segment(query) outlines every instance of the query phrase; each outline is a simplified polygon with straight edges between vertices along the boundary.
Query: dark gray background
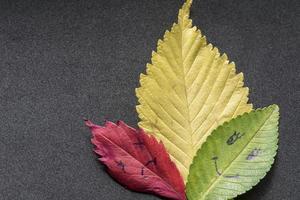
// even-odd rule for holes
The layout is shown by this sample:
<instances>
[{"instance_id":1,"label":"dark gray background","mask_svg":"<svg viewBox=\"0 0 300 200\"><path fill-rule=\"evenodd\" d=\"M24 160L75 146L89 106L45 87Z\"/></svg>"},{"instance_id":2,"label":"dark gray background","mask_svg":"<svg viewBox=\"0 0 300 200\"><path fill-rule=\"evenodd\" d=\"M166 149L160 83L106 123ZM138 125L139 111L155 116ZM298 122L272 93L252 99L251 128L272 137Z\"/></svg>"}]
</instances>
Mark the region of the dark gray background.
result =
<instances>
[{"instance_id":1,"label":"dark gray background","mask_svg":"<svg viewBox=\"0 0 300 200\"><path fill-rule=\"evenodd\" d=\"M119 185L108 176L93 154L89 131L83 124L82 118L87 117L98 123L102 123L104 119L115 120L121 119L135 127L138 120L135 109L136 99L134 90L138 85L139 74L145 70L145 64L150 60L151 50L155 49L157 41L176 19L178 9L181 5L181 0L57 0L53 1L1 0L0 5L0 200L11 200L100 200L109 200L158 199L153 196L130 192ZM246 85L250 88L250 100L257 108L275 103L279 105L281 110L280 131L280 147L275 165L265 179L239 199L272 200L297 200L300 196L299 147L300 143L299 122L299 76L299 0L195 0L192 9L194 24L201 28L209 41L228 54L230 59L236 62L238 71L244 72Z\"/></svg>"}]
</instances>

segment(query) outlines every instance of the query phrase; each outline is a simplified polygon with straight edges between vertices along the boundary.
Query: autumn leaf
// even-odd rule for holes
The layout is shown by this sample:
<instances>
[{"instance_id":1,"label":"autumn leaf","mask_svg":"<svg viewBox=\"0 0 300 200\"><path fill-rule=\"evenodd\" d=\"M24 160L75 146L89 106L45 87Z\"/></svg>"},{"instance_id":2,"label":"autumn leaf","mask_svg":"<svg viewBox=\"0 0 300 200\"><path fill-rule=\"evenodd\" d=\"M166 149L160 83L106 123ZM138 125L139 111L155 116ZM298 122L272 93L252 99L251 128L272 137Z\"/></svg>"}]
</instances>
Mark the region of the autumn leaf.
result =
<instances>
[{"instance_id":1,"label":"autumn leaf","mask_svg":"<svg viewBox=\"0 0 300 200\"><path fill-rule=\"evenodd\" d=\"M116 124L107 121L104 126L94 125L91 121L86 121L86 124L90 129L92 133L92 142L95 146L95 152L100 156L99 160L106 166L110 175L121 184L129 189L140 192L152 193L169 199L178 200L186 200L184 182L175 164L171 160L162 143L157 141L153 136L148 135L141 129L137 130L126 125L124 122L120 121Z\"/></svg>"},{"instance_id":2,"label":"autumn leaf","mask_svg":"<svg viewBox=\"0 0 300 200\"><path fill-rule=\"evenodd\" d=\"M238 117L219 127L209 136L206 142L203 146L197 153L190 168L190 173L188 177L188 182L186 186L187 190L187 195L189 200L224 200L236 197L236 196L245 192L250 189L255 185L266 175L274 161L274 157L278 146L278 131L279 109L277 105L273 105L266 108L256 110Z\"/></svg>"},{"instance_id":3,"label":"autumn leaf","mask_svg":"<svg viewBox=\"0 0 300 200\"><path fill-rule=\"evenodd\" d=\"M187 0L179 11L178 22L173 25L170 31L166 31L163 40L159 40L157 46L157 51L152 53L151 64L147 64L147 69L146 74L141 74L140 79L140 87L136 89L139 105L137 105L137 109L140 119L139 126L163 142L172 159L176 164L180 171L185 181L188 175L189 167L197 151L216 127L229 120L252 109L252 104L247 104L248 98L248 88L243 86L243 73L236 74L235 64L229 61L226 54L221 55L217 48L207 43L206 39L197 28L192 26L192 21L189 17L192 0Z\"/></svg>"}]
</instances>

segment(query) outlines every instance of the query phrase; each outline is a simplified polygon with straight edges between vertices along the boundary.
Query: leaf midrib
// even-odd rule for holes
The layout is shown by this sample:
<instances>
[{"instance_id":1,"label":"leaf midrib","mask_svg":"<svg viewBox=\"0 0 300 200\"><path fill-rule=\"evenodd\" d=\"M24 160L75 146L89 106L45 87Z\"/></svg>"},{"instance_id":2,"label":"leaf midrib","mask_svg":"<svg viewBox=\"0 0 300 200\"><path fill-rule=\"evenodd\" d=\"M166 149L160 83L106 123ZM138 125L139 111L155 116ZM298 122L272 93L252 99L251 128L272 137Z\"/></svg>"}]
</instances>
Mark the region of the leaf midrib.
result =
<instances>
[{"instance_id":1,"label":"leaf midrib","mask_svg":"<svg viewBox=\"0 0 300 200\"><path fill-rule=\"evenodd\" d=\"M185 95L185 102L187 111L188 129L190 141L189 142L191 145L192 152L194 152L194 143L192 139L192 129L191 125L190 112L188 100L187 95L188 91L187 93L186 75L184 64L183 57L183 35L182 33L187 29L182 29L180 25L179 26L181 30L180 35L181 33L181 43L180 41L181 49L181 56L180 61L181 59L181 64L183 76L184 77L183 79ZM192 160L192 158L189 159Z\"/></svg>"},{"instance_id":2,"label":"leaf midrib","mask_svg":"<svg viewBox=\"0 0 300 200\"><path fill-rule=\"evenodd\" d=\"M203 199L208 195L210 191L213 187L214 186L218 183L221 178L222 176L223 178L223 174L227 174L226 173L230 168L232 164L233 163L234 163L243 152L246 151L246 148L257 134L259 131L266 123L272 115L273 114L275 110L273 110L270 114L257 130L255 133L251 138L242 149L233 160L232 162L228 164L225 168L225 170L223 170L221 175L215 178L213 182L210 185L204 194L203 197L200 197Z\"/></svg>"},{"instance_id":3,"label":"leaf midrib","mask_svg":"<svg viewBox=\"0 0 300 200\"><path fill-rule=\"evenodd\" d=\"M163 182L171 189L180 197L182 196L179 192L164 179L159 175L157 174L153 171L140 161L137 159L131 154L123 148L108 138L101 134L101 136L110 142L114 145L118 147L124 152L129 155L135 160L143 166L144 166L156 177L157 177L163 181L161 182ZM151 157L153 158L151 153L148 151ZM147 134L146 137L148 137Z\"/></svg>"}]
</instances>

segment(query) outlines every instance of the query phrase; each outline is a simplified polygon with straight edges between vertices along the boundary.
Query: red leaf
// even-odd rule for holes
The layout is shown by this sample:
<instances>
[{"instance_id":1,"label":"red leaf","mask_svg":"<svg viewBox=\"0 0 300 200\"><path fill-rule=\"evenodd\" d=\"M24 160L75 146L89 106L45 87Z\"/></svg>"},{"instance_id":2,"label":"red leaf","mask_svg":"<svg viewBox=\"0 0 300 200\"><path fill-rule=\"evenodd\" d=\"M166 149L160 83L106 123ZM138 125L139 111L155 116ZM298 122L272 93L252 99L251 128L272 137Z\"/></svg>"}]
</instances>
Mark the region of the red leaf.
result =
<instances>
[{"instance_id":1,"label":"red leaf","mask_svg":"<svg viewBox=\"0 0 300 200\"><path fill-rule=\"evenodd\" d=\"M90 127L93 137L91 141L95 146L95 152L100 156L99 160L106 165L111 176L123 185L129 189L140 192L152 193L169 199L178 200L186 200L183 180L178 170L175 165L171 160L163 144L158 142L154 137L146 134L143 130L139 129L137 130L126 125L124 122L120 121L115 124L111 122L106 122L105 126L98 126L89 121L85 121L86 125Z\"/></svg>"}]
</instances>

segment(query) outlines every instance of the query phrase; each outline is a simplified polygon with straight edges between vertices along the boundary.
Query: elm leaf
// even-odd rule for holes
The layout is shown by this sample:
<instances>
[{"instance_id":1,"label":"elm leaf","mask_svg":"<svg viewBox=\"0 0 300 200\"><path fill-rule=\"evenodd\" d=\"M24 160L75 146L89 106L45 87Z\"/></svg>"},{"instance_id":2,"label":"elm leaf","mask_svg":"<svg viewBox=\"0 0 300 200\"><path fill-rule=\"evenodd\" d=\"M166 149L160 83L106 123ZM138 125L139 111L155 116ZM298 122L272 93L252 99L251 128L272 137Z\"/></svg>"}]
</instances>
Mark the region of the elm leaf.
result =
<instances>
[{"instance_id":1,"label":"elm leaf","mask_svg":"<svg viewBox=\"0 0 300 200\"><path fill-rule=\"evenodd\" d=\"M243 86L243 73L236 74L235 64L229 61L226 54L221 55L218 49L207 42L206 37L201 34L200 30L192 26L192 21L189 17L192 0L187 0L179 11L178 18L178 22L173 25L170 31L165 32L163 40L159 40L157 46L157 51L152 53L151 64L147 64L147 69L146 74L141 74L140 79L140 87L136 89L139 105L137 105L137 111L141 120L139 126L163 142L180 171L185 181L188 175L190 165L197 151L214 129L223 123L239 115L252 110L252 105L247 103L248 99L248 88Z\"/></svg>"},{"instance_id":2,"label":"elm leaf","mask_svg":"<svg viewBox=\"0 0 300 200\"><path fill-rule=\"evenodd\" d=\"M237 117L219 127L209 136L204 144L195 157L191 166L186 187L187 196L189 200L224 200L233 198L249 190L263 178L270 169L275 157L278 146L278 131L279 109L277 105L273 105L266 108L253 111Z\"/></svg>"},{"instance_id":3,"label":"elm leaf","mask_svg":"<svg viewBox=\"0 0 300 200\"><path fill-rule=\"evenodd\" d=\"M95 152L100 156L99 160L106 166L109 173L114 179L129 189L135 191L155 194L168 199L177 200L186 200L184 182L175 164L171 160L163 144L157 141L154 137L147 134L141 129L137 130L126 125L124 122L120 121L117 124L107 121L104 126L98 126L87 120L86 124L90 129L93 135L92 142L95 146Z\"/></svg>"}]
</instances>

